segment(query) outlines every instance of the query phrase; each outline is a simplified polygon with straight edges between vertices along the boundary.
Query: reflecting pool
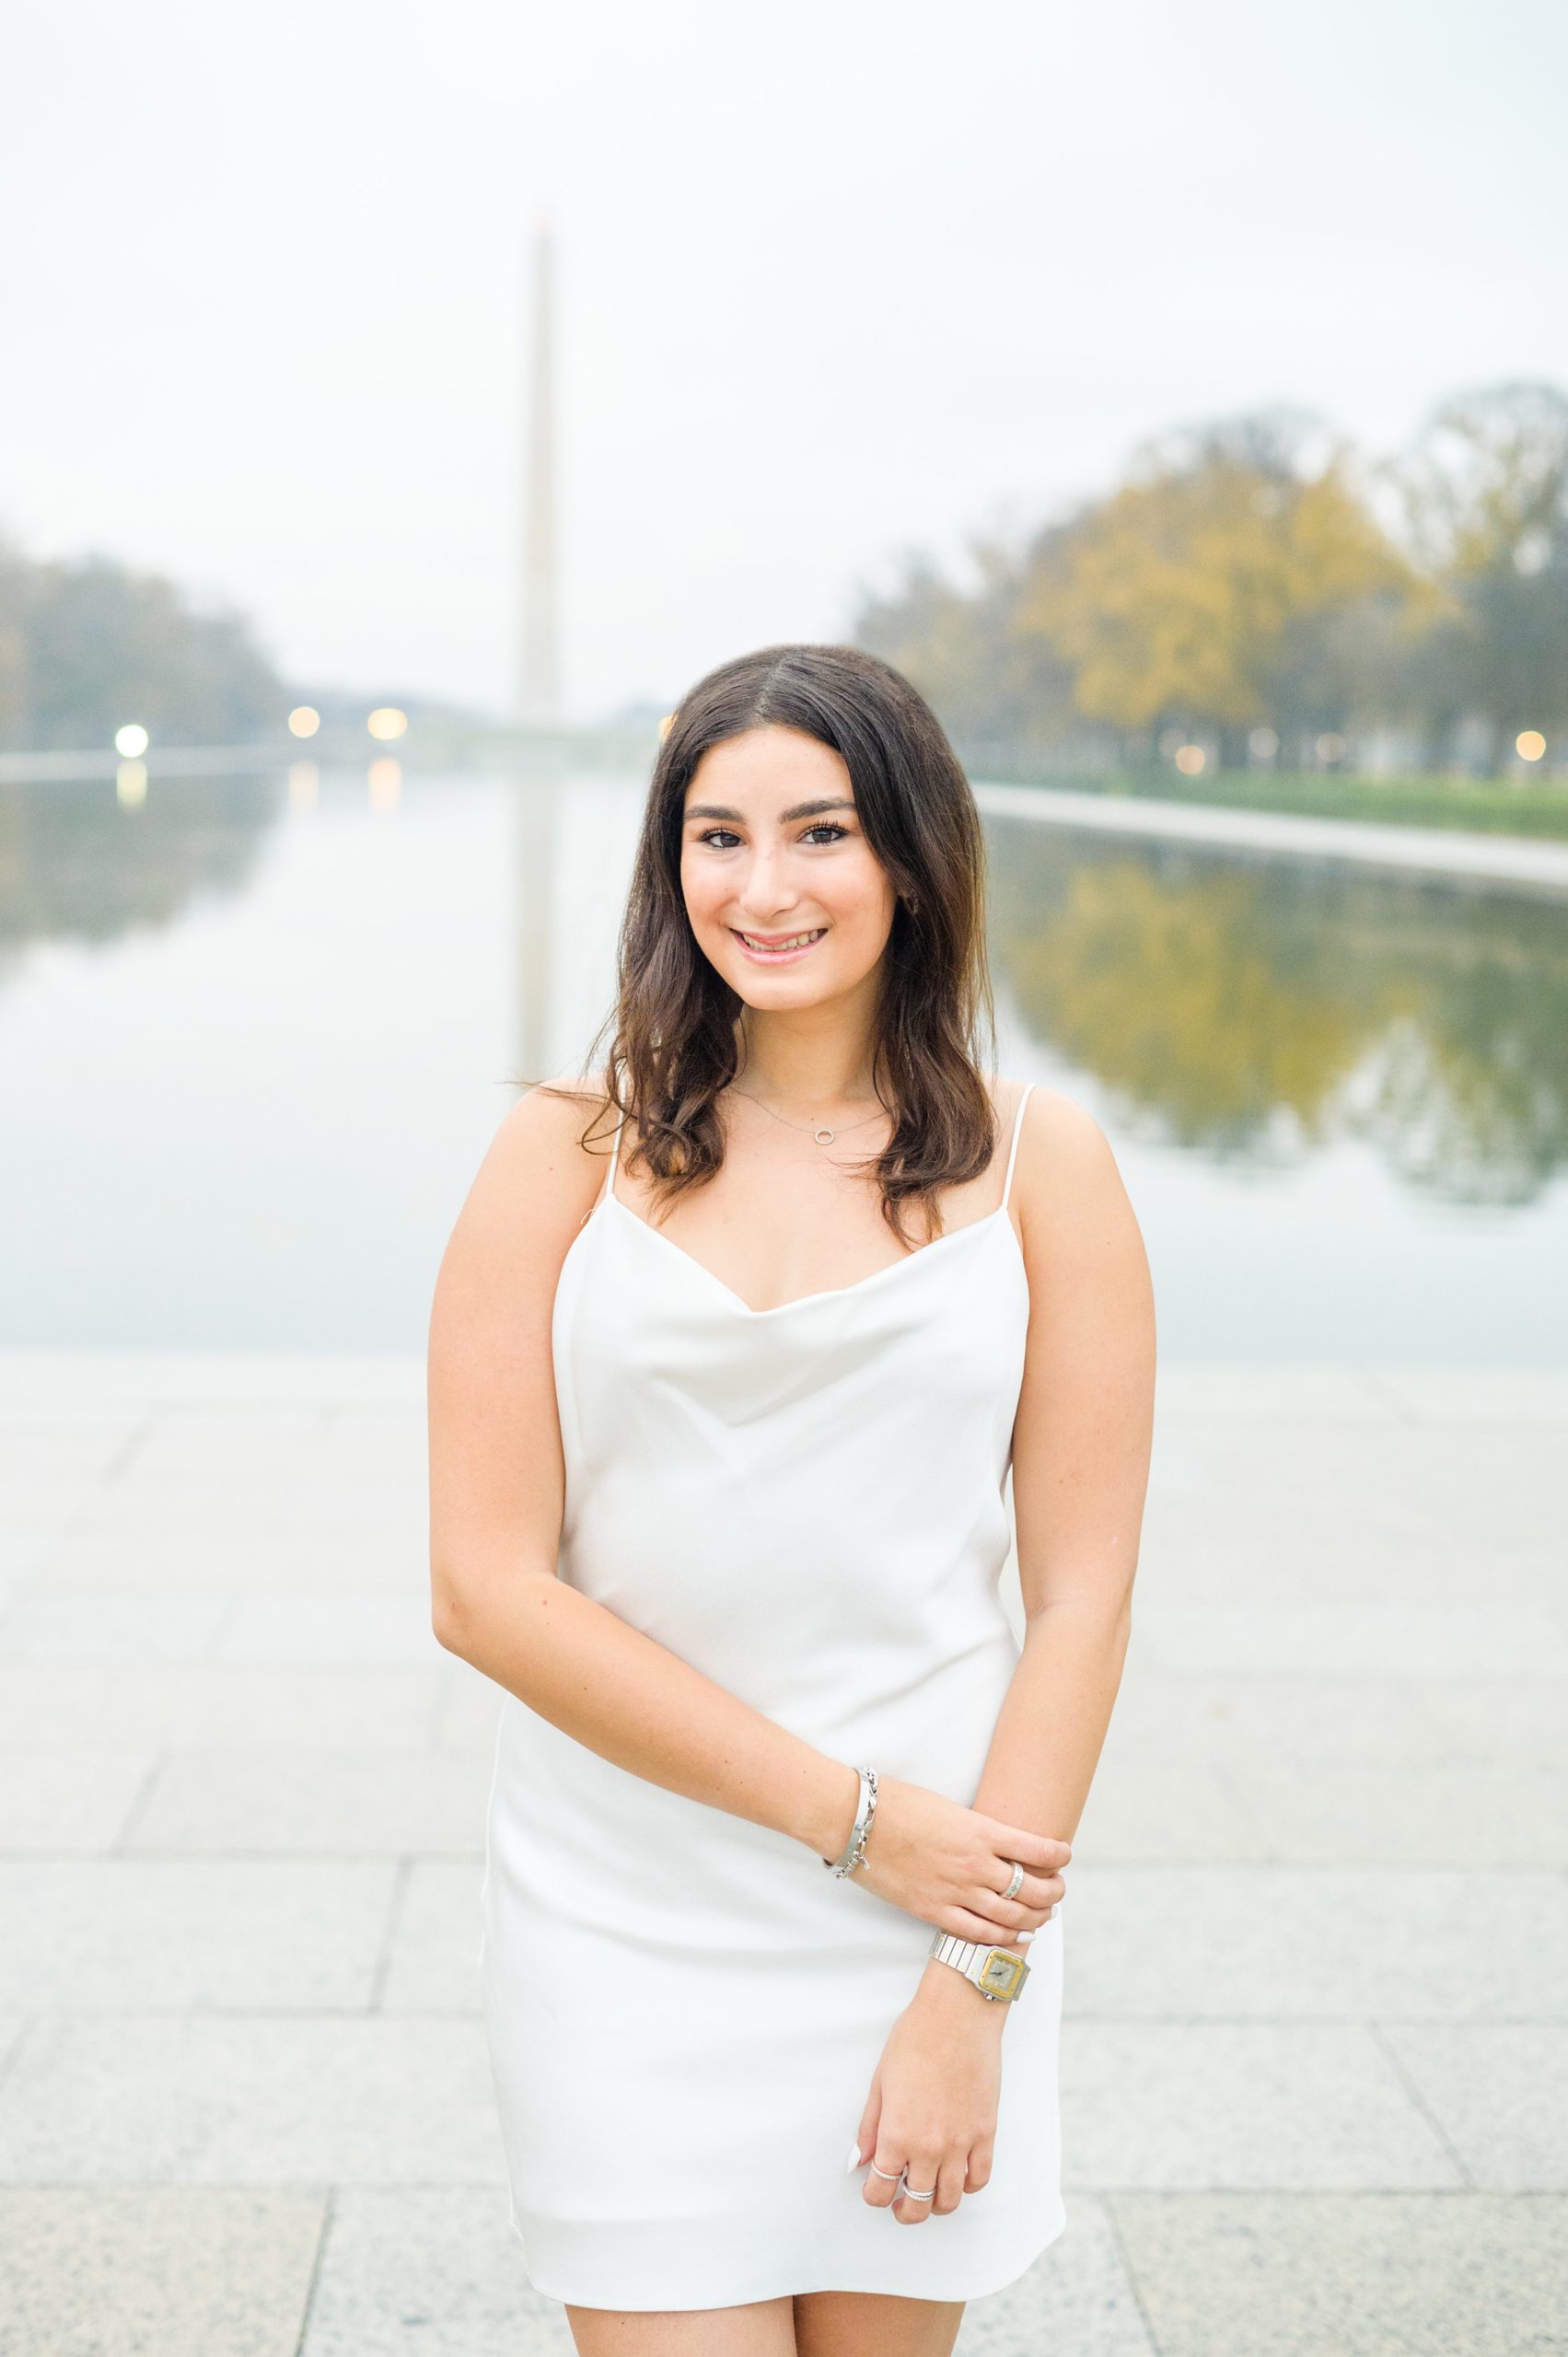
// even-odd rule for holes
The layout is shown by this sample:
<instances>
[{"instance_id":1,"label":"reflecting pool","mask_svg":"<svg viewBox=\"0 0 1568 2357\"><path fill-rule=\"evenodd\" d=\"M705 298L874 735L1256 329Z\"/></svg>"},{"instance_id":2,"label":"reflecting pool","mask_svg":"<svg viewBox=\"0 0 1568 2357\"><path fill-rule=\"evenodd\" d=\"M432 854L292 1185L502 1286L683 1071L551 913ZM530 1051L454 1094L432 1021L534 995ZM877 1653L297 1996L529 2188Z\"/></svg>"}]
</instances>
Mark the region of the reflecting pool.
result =
<instances>
[{"instance_id":1,"label":"reflecting pool","mask_svg":"<svg viewBox=\"0 0 1568 2357\"><path fill-rule=\"evenodd\" d=\"M422 1351L434 1271L475 1165L520 1080L576 1063L603 1011L642 783L613 775L405 777L388 761L373 770L149 784L129 803L110 784L0 786L0 1079L8 1120L0 1178L0 1344ZM988 819L993 958L1003 1069L1062 1088L1090 1107L1114 1144L1149 1245L1166 1364L1562 1364L1568 1349L1568 907L1364 871L1084 833L1000 816Z\"/></svg>"}]
</instances>

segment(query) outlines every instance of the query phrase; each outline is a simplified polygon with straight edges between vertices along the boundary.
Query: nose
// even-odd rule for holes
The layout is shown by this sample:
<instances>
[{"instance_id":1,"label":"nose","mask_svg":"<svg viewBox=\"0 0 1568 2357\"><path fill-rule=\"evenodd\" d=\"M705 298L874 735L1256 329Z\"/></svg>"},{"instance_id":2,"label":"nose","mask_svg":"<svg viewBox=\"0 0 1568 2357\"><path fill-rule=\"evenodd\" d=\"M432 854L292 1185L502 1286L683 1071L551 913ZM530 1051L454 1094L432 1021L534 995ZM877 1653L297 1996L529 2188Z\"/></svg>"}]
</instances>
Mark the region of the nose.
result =
<instances>
[{"instance_id":1,"label":"nose","mask_svg":"<svg viewBox=\"0 0 1568 2357\"><path fill-rule=\"evenodd\" d=\"M760 845L753 848L737 898L738 910L747 923L766 926L797 903L799 897L798 888L789 877L785 853Z\"/></svg>"}]
</instances>

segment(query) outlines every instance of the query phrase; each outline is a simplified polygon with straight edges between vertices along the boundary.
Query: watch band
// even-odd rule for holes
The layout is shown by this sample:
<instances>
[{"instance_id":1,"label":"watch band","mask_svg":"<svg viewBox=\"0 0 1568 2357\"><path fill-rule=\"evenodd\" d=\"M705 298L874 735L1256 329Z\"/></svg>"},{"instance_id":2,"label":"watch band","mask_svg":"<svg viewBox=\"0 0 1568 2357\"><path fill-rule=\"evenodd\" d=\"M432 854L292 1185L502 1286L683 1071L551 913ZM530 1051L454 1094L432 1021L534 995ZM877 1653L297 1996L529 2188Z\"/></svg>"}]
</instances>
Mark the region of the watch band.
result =
<instances>
[{"instance_id":1,"label":"watch band","mask_svg":"<svg viewBox=\"0 0 1568 2357\"><path fill-rule=\"evenodd\" d=\"M957 1968L991 2002L1016 2002L1030 1968L1026 1960L1004 1948L966 1941L954 1933L937 1931L930 1946L930 1956Z\"/></svg>"}]
</instances>

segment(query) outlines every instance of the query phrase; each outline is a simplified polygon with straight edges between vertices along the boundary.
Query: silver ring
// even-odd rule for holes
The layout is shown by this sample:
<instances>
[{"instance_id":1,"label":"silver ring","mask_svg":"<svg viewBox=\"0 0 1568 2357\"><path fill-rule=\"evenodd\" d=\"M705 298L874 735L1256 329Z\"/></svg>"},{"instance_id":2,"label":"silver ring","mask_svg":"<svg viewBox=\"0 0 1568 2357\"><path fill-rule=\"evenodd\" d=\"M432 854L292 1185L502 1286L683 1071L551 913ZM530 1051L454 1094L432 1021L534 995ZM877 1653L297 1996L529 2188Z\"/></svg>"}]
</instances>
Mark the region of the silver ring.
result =
<instances>
[{"instance_id":1,"label":"silver ring","mask_svg":"<svg viewBox=\"0 0 1568 2357\"><path fill-rule=\"evenodd\" d=\"M934 2199L935 2189L935 2187L926 2192L916 2192L906 2185L904 2190L904 2197L916 2200L928 2200Z\"/></svg>"},{"instance_id":2,"label":"silver ring","mask_svg":"<svg viewBox=\"0 0 1568 2357\"><path fill-rule=\"evenodd\" d=\"M1024 1879L1025 1870L1021 1864L1015 1863L1012 1876L1003 1895L1006 1899L1011 1899L1016 1896Z\"/></svg>"},{"instance_id":3,"label":"silver ring","mask_svg":"<svg viewBox=\"0 0 1568 2357\"><path fill-rule=\"evenodd\" d=\"M889 2181L897 2183L900 2180L903 2172L891 2173L881 2171L873 2161L870 2165L873 2174Z\"/></svg>"}]
</instances>

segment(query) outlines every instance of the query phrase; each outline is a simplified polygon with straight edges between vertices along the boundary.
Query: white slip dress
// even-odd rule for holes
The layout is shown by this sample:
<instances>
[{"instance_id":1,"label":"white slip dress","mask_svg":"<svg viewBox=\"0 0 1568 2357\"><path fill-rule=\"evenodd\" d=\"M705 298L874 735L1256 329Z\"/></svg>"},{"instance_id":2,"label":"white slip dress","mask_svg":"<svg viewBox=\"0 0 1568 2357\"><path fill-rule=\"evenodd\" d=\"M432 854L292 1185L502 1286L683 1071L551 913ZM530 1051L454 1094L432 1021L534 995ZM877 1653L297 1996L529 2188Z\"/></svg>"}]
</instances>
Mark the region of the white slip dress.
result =
<instances>
[{"instance_id":1,"label":"white slip dress","mask_svg":"<svg viewBox=\"0 0 1568 2357\"><path fill-rule=\"evenodd\" d=\"M935 1927L838 1875L801 1841L622 1771L504 1691L486 1823L480 1961L485 2026L516 2230L531 2285L563 2303L626 2310L707 2309L824 2289L965 2300L1009 2284L1063 2231L1057 2075L1063 1959L1062 1907L1028 1946L1031 1973L1003 2029L1001 2090L991 2180L953 2210L909 2225L862 2199L867 2171L845 2166L885 2040L921 1980ZM1020 1093L999 1206L855 1283L758 1311L616 1192L621 1134L599 1201L565 1253L554 1300L552 1349L566 1479L559 1576L830 1757L973 1803L1019 1647L998 1592L1011 1541L1005 1493L1030 1302L1025 1262L1008 1202L1028 1086Z\"/></svg>"}]
</instances>

